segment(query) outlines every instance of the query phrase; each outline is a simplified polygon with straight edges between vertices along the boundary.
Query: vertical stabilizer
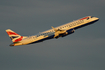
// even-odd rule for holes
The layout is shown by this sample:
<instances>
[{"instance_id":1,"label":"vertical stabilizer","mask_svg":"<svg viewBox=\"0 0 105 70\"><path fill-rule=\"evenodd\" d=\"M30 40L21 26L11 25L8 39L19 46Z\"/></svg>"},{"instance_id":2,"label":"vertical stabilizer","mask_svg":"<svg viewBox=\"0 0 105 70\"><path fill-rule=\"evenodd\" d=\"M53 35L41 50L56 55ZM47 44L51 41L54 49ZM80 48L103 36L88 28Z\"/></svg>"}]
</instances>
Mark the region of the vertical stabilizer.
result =
<instances>
[{"instance_id":1,"label":"vertical stabilizer","mask_svg":"<svg viewBox=\"0 0 105 70\"><path fill-rule=\"evenodd\" d=\"M23 38L24 37L16 33L10 29L7 29L6 31L10 38L11 38L12 42L17 42L22 40Z\"/></svg>"}]
</instances>

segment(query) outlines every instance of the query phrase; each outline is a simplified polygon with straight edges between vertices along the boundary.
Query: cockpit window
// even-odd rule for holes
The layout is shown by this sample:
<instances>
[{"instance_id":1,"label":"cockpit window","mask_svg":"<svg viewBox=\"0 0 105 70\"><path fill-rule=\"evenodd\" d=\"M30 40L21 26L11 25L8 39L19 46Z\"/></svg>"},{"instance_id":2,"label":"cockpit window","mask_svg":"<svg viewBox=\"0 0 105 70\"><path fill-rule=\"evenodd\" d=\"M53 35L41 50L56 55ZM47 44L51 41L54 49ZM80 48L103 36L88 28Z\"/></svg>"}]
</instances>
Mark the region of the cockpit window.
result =
<instances>
[{"instance_id":1,"label":"cockpit window","mask_svg":"<svg viewBox=\"0 0 105 70\"><path fill-rule=\"evenodd\" d=\"M93 16L90 17L93 18Z\"/></svg>"},{"instance_id":2,"label":"cockpit window","mask_svg":"<svg viewBox=\"0 0 105 70\"><path fill-rule=\"evenodd\" d=\"M89 19L88 17L87 20Z\"/></svg>"}]
</instances>

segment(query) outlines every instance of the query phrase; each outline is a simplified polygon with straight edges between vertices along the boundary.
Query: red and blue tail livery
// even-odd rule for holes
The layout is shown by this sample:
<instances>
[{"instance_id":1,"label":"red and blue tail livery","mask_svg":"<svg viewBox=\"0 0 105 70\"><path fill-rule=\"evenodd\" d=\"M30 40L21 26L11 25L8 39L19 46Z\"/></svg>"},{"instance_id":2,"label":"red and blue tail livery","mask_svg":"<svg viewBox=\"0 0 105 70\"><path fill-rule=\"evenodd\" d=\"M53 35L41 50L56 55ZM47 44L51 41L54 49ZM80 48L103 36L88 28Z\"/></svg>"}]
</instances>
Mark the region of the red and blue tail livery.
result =
<instances>
[{"instance_id":1,"label":"red and blue tail livery","mask_svg":"<svg viewBox=\"0 0 105 70\"><path fill-rule=\"evenodd\" d=\"M9 36L13 42L17 42L22 40L23 36L21 36L13 31L9 29L6 30L6 31Z\"/></svg>"},{"instance_id":2,"label":"red and blue tail livery","mask_svg":"<svg viewBox=\"0 0 105 70\"><path fill-rule=\"evenodd\" d=\"M10 29L7 29L6 31L9 36L11 39L13 43L9 45L11 46L15 46L24 45L36 43L41 42L45 40L56 38L56 39L60 37L64 37L75 32L75 30L79 29L80 28L91 24L99 20L99 18L90 16L88 16L74 21L72 22L70 22L60 26L54 28L53 26L52 29L50 29L46 31L40 33L36 35L30 36L22 36L16 33Z\"/></svg>"}]
</instances>

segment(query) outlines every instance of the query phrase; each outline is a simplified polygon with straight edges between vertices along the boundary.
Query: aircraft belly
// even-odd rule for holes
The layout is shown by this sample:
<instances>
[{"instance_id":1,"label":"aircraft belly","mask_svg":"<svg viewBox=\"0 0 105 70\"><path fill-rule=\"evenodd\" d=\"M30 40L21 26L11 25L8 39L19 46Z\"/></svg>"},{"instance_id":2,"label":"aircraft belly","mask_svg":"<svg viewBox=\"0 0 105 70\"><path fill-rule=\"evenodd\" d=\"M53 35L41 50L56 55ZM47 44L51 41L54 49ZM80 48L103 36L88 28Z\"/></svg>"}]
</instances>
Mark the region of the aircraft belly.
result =
<instances>
[{"instance_id":1,"label":"aircraft belly","mask_svg":"<svg viewBox=\"0 0 105 70\"><path fill-rule=\"evenodd\" d=\"M55 35L51 35L49 36L44 37L41 39L37 39L33 42L29 43L30 44L42 42L45 40L48 40L53 38L54 36Z\"/></svg>"}]
</instances>

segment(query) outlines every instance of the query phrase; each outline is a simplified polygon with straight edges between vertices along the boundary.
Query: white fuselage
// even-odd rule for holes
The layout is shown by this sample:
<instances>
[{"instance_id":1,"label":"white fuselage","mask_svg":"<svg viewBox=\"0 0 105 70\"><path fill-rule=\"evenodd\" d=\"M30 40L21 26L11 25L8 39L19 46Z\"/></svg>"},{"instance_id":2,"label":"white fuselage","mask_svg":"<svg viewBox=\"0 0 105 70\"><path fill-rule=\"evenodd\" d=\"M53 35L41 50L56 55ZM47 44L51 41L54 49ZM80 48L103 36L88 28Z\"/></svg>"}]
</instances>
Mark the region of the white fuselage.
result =
<instances>
[{"instance_id":1,"label":"white fuselage","mask_svg":"<svg viewBox=\"0 0 105 70\"><path fill-rule=\"evenodd\" d=\"M24 45L34 43L41 42L45 40L54 38L55 34L56 33L56 37L55 38L61 37L65 36L74 32L74 30L75 30L82 27L93 23L99 20L99 18L95 17L88 16L74 21L72 22L70 22L68 23L54 28L58 31L56 32L54 31L56 30L52 29L48 30L40 33L36 35L27 37L28 38L25 38L20 41L16 43L14 43L15 45L13 46Z\"/></svg>"}]
</instances>

